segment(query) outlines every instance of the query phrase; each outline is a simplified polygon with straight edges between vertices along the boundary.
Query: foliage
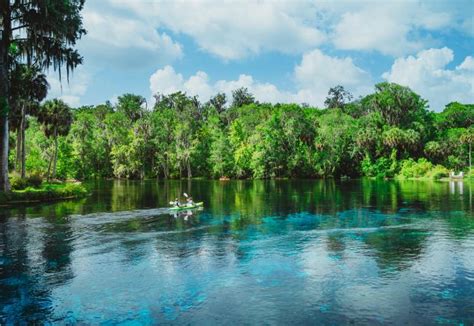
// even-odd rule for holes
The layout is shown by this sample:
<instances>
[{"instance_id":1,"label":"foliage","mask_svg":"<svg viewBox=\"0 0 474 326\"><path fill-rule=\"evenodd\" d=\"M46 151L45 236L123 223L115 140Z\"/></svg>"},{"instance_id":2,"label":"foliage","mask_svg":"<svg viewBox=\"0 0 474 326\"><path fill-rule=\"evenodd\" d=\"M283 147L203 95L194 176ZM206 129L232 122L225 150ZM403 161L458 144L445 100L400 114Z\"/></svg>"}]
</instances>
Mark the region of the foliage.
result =
<instances>
[{"instance_id":1,"label":"foliage","mask_svg":"<svg viewBox=\"0 0 474 326\"><path fill-rule=\"evenodd\" d=\"M416 161L410 158L401 162L401 167L400 172L398 176L402 178L423 178L438 179L449 176L449 172L448 169L440 165L434 165L423 157Z\"/></svg>"},{"instance_id":2,"label":"foliage","mask_svg":"<svg viewBox=\"0 0 474 326\"><path fill-rule=\"evenodd\" d=\"M369 95L369 105L372 110L380 113L383 119L388 126L409 127L414 122L419 120L425 113L426 101L407 87L392 83L383 82L375 85L376 91L373 95Z\"/></svg>"},{"instance_id":3,"label":"foliage","mask_svg":"<svg viewBox=\"0 0 474 326\"><path fill-rule=\"evenodd\" d=\"M0 143L3 150L0 154L0 191L10 191L8 179L8 157L9 152L8 115L3 114L13 107L8 103L9 99L14 103L20 100L44 97L40 94L24 94L15 82L15 77L23 75L15 73L15 65L27 64L29 69L34 64L38 71L43 71L51 67L59 73L60 80L65 67L67 78L70 72L82 63L82 58L74 47L76 43L86 32L82 24L81 12L84 6L84 0L52 1L33 1L2 1L0 15L0 21L2 21L2 35L0 39L0 125ZM22 89L27 93L38 89L26 87ZM20 90L19 94L15 94L15 90ZM24 151L21 159L24 163ZM23 175L25 164L22 164ZM20 128L24 131L24 127Z\"/></svg>"},{"instance_id":4,"label":"foliage","mask_svg":"<svg viewBox=\"0 0 474 326\"><path fill-rule=\"evenodd\" d=\"M13 175L15 176L10 177L10 184L12 189L15 190L22 190L29 186L26 178L21 178L21 177L17 175Z\"/></svg>"},{"instance_id":5,"label":"foliage","mask_svg":"<svg viewBox=\"0 0 474 326\"><path fill-rule=\"evenodd\" d=\"M154 108L146 108L143 97L132 94L122 95L115 107L109 103L70 110L60 101L46 102L39 111L38 117L28 116L29 127L26 131L26 166L29 173L36 172L47 177L57 155L57 171L55 177L60 179L106 177L137 179L198 177L217 178L279 178L365 176L380 178L404 177L409 178L419 177L438 178L446 176L448 169L467 170L472 139L472 127L468 128L459 120L448 118L455 122L445 123L447 117L452 117L452 104L445 110L449 112L430 113L423 100L409 89L395 84L378 84L375 93L351 103L346 103L343 108L318 109L296 104L281 104L257 103L247 89L237 90L231 106L226 107L226 96L220 93L204 104L180 91L169 95L156 94ZM471 112L462 108L464 116Z\"/></svg>"},{"instance_id":6,"label":"foliage","mask_svg":"<svg viewBox=\"0 0 474 326\"><path fill-rule=\"evenodd\" d=\"M353 99L352 95L349 91L345 90L343 86L339 85L329 89L328 93L328 97L326 98L324 103L327 109L328 108L344 108L345 105Z\"/></svg>"},{"instance_id":7,"label":"foliage","mask_svg":"<svg viewBox=\"0 0 474 326\"><path fill-rule=\"evenodd\" d=\"M369 155L366 155L362 163L362 169L363 175L370 177L381 178L387 178L394 177L398 170L398 163L396 159L397 152L394 150L389 158L381 157L372 162Z\"/></svg>"},{"instance_id":8,"label":"foliage","mask_svg":"<svg viewBox=\"0 0 474 326\"><path fill-rule=\"evenodd\" d=\"M251 104L255 102L255 99L253 95L249 92L247 88L243 87L242 87L232 91L232 98L233 96L232 105L234 107L240 107L242 106Z\"/></svg>"},{"instance_id":9,"label":"foliage","mask_svg":"<svg viewBox=\"0 0 474 326\"><path fill-rule=\"evenodd\" d=\"M446 167L439 165L435 165L425 176L431 179L435 179L436 180L450 176L449 175L449 171Z\"/></svg>"},{"instance_id":10,"label":"foliage","mask_svg":"<svg viewBox=\"0 0 474 326\"><path fill-rule=\"evenodd\" d=\"M34 174L30 174L27 178L27 181L29 186L34 188L38 188L42 185L43 181L43 177L38 173L32 173Z\"/></svg>"},{"instance_id":11,"label":"foliage","mask_svg":"<svg viewBox=\"0 0 474 326\"><path fill-rule=\"evenodd\" d=\"M41 175L37 174L32 174L26 178L22 178L21 176L14 174L14 175L10 177L10 181L12 189L15 190L22 190L28 187L35 188L40 188L43 182L43 179Z\"/></svg>"},{"instance_id":12,"label":"foliage","mask_svg":"<svg viewBox=\"0 0 474 326\"><path fill-rule=\"evenodd\" d=\"M34 188L29 186L21 190L15 190L9 193L0 193L0 204L15 204L31 202L56 200L78 198L86 196L88 193L87 189L80 183L65 183L55 184L47 183L38 188Z\"/></svg>"}]
</instances>

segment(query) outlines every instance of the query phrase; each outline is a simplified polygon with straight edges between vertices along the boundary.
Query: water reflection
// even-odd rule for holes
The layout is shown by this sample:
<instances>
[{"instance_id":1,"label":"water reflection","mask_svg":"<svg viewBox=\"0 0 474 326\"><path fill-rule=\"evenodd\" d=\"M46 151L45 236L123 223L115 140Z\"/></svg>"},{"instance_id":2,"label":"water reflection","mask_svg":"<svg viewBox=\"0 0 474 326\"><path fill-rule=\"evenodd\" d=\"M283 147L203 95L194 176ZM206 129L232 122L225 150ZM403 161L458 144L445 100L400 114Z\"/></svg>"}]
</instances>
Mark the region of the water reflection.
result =
<instances>
[{"instance_id":1,"label":"water reflection","mask_svg":"<svg viewBox=\"0 0 474 326\"><path fill-rule=\"evenodd\" d=\"M331 180L309 181L275 181L167 181L100 181L89 184L93 195L82 200L1 210L0 218L0 323L31 322L94 323L103 322L118 323L133 319L143 324L166 323L204 323L210 319L220 323L277 322L365 323L404 322L409 323L468 322L473 315L474 279L474 221L472 207L472 182L396 182L364 180L340 183ZM191 193L195 199L206 202L204 209L172 212L166 209L169 201L184 192Z\"/></svg>"},{"instance_id":2,"label":"water reflection","mask_svg":"<svg viewBox=\"0 0 474 326\"><path fill-rule=\"evenodd\" d=\"M8 324L15 323L19 320L30 322L47 319L53 309L53 303L51 299L51 293L54 288L65 284L74 276L71 269L71 254L74 249L71 245L72 231L68 225L56 220L53 224L45 224L29 221L25 214L19 214L15 217L7 217L3 211L0 215L0 308L0 322Z\"/></svg>"}]
</instances>

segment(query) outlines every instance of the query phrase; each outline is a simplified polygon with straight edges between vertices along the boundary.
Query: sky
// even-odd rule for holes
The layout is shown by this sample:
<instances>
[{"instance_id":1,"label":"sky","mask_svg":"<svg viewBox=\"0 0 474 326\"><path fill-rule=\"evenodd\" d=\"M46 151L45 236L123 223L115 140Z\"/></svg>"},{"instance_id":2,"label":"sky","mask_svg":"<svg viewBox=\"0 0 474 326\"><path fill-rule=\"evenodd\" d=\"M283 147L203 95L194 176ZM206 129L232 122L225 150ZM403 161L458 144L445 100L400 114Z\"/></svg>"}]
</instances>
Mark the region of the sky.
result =
<instances>
[{"instance_id":1,"label":"sky","mask_svg":"<svg viewBox=\"0 0 474 326\"><path fill-rule=\"evenodd\" d=\"M84 25L88 32L76 45L84 59L84 64L76 69L69 81L59 81L57 73L49 70L48 77L51 86L49 98L59 97L72 106L101 104L108 100L115 104L118 96L127 93L140 94L150 101L156 93L167 94L181 90L190 95L198 95L203 102L219 92L225 92L230 98L232 90L245 86L260 102L283 103L305 103L322 108L330 86L342 85L357 98L373 92L375 83L386 81L398 83L409 87L429 102L430 109L440 111L450 102L474 103L474 0L422 1L395 0L383 1L367 1L241 0L163 1L155 0L86 0L83 16Z\"/></svg>"}]
</instances>

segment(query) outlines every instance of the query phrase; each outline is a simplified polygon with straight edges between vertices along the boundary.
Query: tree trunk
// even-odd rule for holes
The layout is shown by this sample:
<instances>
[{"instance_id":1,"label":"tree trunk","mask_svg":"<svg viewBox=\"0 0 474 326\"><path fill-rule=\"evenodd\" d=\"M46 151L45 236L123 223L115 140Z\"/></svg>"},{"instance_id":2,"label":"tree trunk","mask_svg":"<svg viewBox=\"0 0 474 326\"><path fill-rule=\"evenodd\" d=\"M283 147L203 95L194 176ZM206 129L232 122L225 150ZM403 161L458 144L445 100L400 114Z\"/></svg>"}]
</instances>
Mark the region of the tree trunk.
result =
<instances>
[{"instance_id":1,"label":"tree trunk","mask_svg":"<svg viewBox=\"0 0 474 326\"><path fill-rule=\"evenodd\" d=\"M56 131L55 132L54 141L55 145L54 158L53 168L52 179L55 179L56 177L56 170L58 154L58 137Z\"/></svg>"},{"instance_id":2,"label":"tree trunk","mask_svg":"<svg viewBox=\"0 0 474 326\"><path fill-rule=\"evenodd\" d=\"M0 191L6 192L10 192L10 187L8 173L8 156L9 148L8 140L9 142L8 135L8 113L5 113L0 119L0 141L1 139L0 148L1 152L0 153Z\"/></svg>"},{"instance_id":3,"label":"tree trunk","mask_svg":"<svg viewBox=\"0 0 474 326\"><path fill-rule=\"evenodd\" d=\"M187 161L187 175L188 179L191 179L192 177L192 172L189 158Z\"/></svg>"},{"instance_id":4,"label":"tree trunk","mask_svg":"<svg viewBox=\"0 0 474 326\"><path fill-rule=\"evenodd\" d=\"M11 23L10 2L7 0L0 0L0 11L2 23L2 34L0 38L0 191L6 192L10 192L10 185L8 175L8 163L9 143L8 114L9 108L8 104L9 98L9 79L8 75L9 61L8 49L10 45L11 33Z\"/></svg>"},{"instance_id":5,"label":"tree trunk","mask_svg":"<svg viewBox=\"0 0 474 326\"><path fill-rule=\"evenodd\" d=\"M25 136L26 123L25 119L26 119L24 115L23 114L21 129L21 177L24 178L25 178L26 174L26 155Z\"/></svg>"},{"instance_id":6,"label":"tree trunk","mask_svg":"<svg viewBox=\"0 0 474 326\"><path fill-rule=\"evenodd\" d=\"M51 156L51 157L48 164L47 175L47 180L49 183L50 179L52 163L54 156Z\"/></svg>"},{"instance_id":7,"label":"tree trunk","mask_svg":"<svg viewBox=\"0 0 474 326\"><path fill-rule=\"evenodd\" d=\"M19 135L17 142L17 155L19 155L17 159L17 163L18 161L21 168L21 178L25 178L26 173L25 166L25 127L26 123L25 118L26 120L25 113L25 106L26 105L22 104L21 109L20 122L19 131L18 135Z\"/></svg>"},{"instance_id":8,"label":"tree trunk","mask_svg":"<svg viewBox=\"0 0 474 326\"><path fill-rule=\"evenodd\" d=\"M471 153L472 145L473 144L469 143L469 165L470 169L469 172L471 176L472 170L472 164L471 157L472 159Z\"/></svg>"},{"instance_id":9,"label":"tree trunk","mask_svg":"<svg viewBox=\"0 0 474 326\"><path fill-rule=\"evenodd\" d=\"M16 147L16 153L15 166L14 168L17 173L20 173L21 171L21 127L19 126L17 130Z\"/></svg>"},{"instance_id":10,"label":"tree trunk","mask_svg":"<svg viewBox=\"0 0 474 326\"><path fill-rule=\"evenodd\" d=\"M168 158L166 155L164 163L162 163L163 168L164 178L167 179L169 178L169 169Z\"/></svg>"}]
</instances>

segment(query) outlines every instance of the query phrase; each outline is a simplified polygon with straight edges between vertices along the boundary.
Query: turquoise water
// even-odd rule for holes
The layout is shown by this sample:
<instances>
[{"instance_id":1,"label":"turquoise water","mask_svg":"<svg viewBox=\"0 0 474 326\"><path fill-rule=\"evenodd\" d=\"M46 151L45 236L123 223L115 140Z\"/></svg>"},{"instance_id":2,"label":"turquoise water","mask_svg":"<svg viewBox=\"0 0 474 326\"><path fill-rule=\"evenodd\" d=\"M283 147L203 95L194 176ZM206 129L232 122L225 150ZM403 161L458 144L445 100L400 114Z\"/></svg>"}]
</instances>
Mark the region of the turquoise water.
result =
<instances>
[{"instance_id":1,"label":"turquoise water","mask_svg":"<svg viewBox=\"0 0 474 326\"><path fill-rule=\"evenodd\" d=\"M0 324L120 324L332 324L435 324L470 325L474 323L474 234L473 183L377 182L365 180L345 182L300 180L296 181L245 181L141 182L111 181L88 184L94 193L87 199L12 209L0 208ZM166 208L168 202L181 192L191 193L196 200L205 202L204 210L171 213Z\"/></svg>"}]
</instances>

